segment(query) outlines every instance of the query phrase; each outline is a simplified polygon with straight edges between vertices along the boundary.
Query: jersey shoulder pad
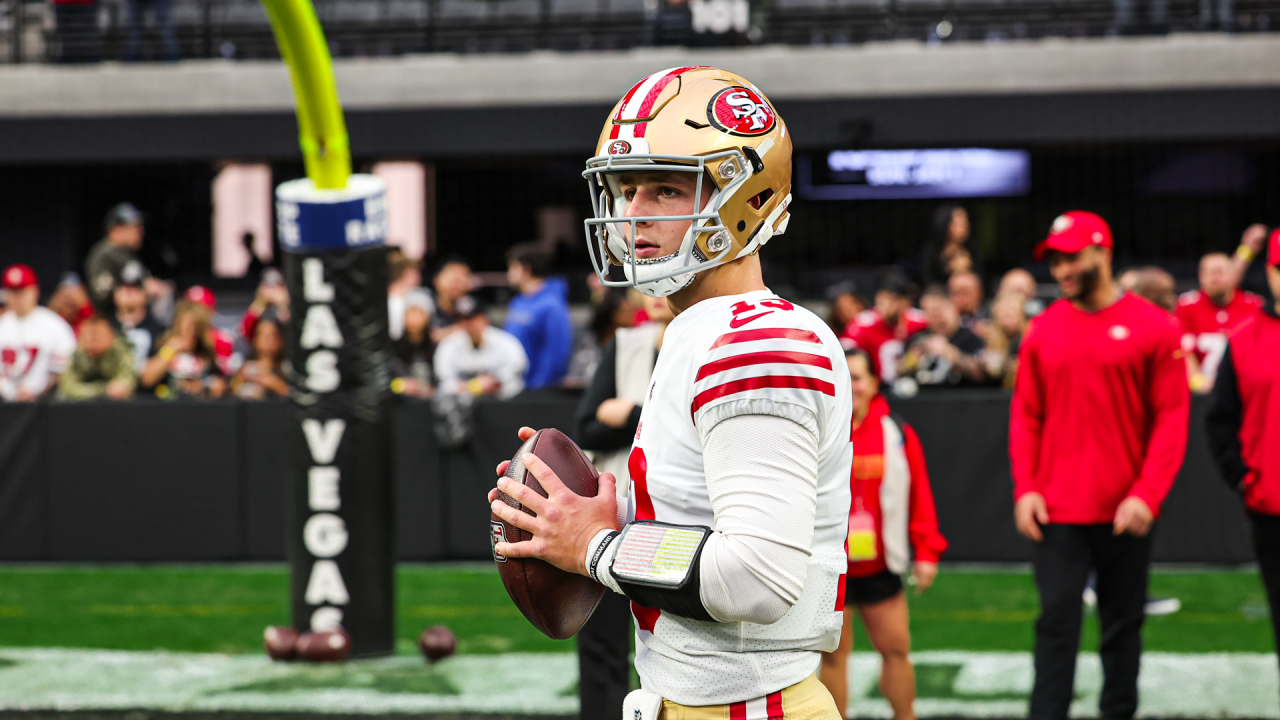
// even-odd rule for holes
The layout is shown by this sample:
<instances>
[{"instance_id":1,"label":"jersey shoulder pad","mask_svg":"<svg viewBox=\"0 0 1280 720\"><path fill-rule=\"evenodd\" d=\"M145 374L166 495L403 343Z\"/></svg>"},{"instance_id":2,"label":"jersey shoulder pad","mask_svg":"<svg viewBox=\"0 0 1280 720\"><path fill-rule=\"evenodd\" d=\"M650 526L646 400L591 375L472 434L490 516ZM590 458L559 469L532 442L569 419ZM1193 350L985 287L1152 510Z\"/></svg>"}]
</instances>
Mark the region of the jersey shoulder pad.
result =
<instances>
[{"instance_id":1,"label":"jersey shoulder pad","mask_svg":"<svg viewBox=\"0 0 1280 720\"><path fill-rule=\"evenodd\" d=\"M829 329L808 311L798 307L791 311L774 312L740 329L730 329L714 338L695 371L693 393L690 409L695 424L705 433L703 420L709 418L712 425L726 418L743 414L772 414L787 417L815 429L828 411L827 406L836 393L836 370L843 366L843 349Z\"/></svg>"}]
</instances>

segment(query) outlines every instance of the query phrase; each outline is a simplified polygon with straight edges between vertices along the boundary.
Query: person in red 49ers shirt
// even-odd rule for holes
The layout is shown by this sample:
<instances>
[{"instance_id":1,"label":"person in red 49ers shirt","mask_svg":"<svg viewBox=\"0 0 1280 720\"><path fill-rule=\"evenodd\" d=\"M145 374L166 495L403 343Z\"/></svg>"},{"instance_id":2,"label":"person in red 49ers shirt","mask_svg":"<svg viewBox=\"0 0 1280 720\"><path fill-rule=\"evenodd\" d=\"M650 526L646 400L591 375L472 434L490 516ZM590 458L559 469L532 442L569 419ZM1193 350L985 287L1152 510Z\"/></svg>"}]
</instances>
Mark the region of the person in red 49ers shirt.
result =
<instances>
[{"instance_id":1,"label":"person in red 49ers shirt","mask_svg":"<svg viewBox=\"0 0 1280 720\"><path fill-rule=\"evenodd\" d=\"M1189 354L1189 378L1192 391L1208 392L1212 387L1228 336L1262 307L1262 299L1252 294L1236 289L1240 276L1225 253L1209 253L1201 259L1199 269L1199 289L1188 292L1179 297L1176 314L1183 330L1182 349Z\"/></svg>"},{"instance_id":2,"label":"person in red 49ers shirt","mask_svg":"<svg viewBox=\"0 0 1280 720\"><path fill-rule=\"evenodd\" d=\"M875 297L875 308L858 314L849 324L840 338L846 348L859 347L867 352L873 363L873 371L884 383L891 383L896 379L898 363L904 353L906 342L915 335L927 329L928 324L923 314L911 306L911 286L905 277L892 270L881 277Z\"/></svg>"},{"instance_id":3,"label":"person in red 49ers shirt","mask_svg":"<svg viewBox=\"0 0 1280 720\"><path fill-rule=\"evenodd\" d=\"M1073 211L1056 218L1048 238L1036 247L1036 260L1047 259L1063 296L1032 322L1023 342L1011 410L1010 444L1018 530L1036 542L1032 561L1042 609L1036 625L1035 674L1029 717L1033 720L1065 720L1070 709L1082 618L1082 595L1090 570L1096 570L1104 681L1099 714L1106 718L1133 718L1138 702L1137 686L1153 524L1183 460L1188 432L1190 398L1176 320L1151 303L1120 290L1111 276L1112 237L1108 225L1094 213Z\"/></svg>"},{"instance_id":4,"label":"person in red 49ers shirt","mask_svg":"<svg viewBox=\"0 0 1280 720\"><path fill-rule=\"evenodd\" d=\"M1280 295L1280 229L1270 236L1266 273L1274 301L1264 310L1244 322L1231 337L1224 354L1205 420L1209 445L1223 477L1231 487L1242 493L1252 531L1252 538L1263 582L1270 602L1273 631L1280 646L1280 625L1276 624L1280 614L1280 361L1280 302L1274 302Z\"/></svg>"}]
</instances>

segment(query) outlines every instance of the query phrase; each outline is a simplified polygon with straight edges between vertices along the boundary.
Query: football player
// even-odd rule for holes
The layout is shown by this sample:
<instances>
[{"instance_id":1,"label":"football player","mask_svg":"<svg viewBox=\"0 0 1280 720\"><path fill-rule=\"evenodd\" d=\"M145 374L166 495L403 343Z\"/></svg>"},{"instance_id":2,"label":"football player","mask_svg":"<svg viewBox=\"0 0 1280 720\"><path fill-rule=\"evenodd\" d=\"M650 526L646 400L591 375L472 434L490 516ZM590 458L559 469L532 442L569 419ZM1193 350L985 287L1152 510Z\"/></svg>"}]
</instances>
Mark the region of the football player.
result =
<instances>
[{"instance_id":1,"label":"football player","mask_svg":"<svg viewBox=\"0 0 1280 720\"><path fill-rule=\"evenodd\" d=\"M740 76L711 67L681 67L655 73L634 86L612 111L586 171L596 216L586 221L588 242L601 282L667 298L674 313L652 376L629 461L631 481L626 516L617 518L613 476L603 474L597 498L577 497L533 454L521 458L549 493L546 498L504 478L489 496L494 514L534 535L528 542L497 544L496 551L508 557L539 557L564 570L587 575L631 600L637 631L636 665L643 688L627 696L626 720L660 718L843 718L816 675L821 653L836 648L843 617L851 463L851 391L842 348L833 332L816 315L775 295L764 285L757 251L787 227L792 144L787 127L761 91ZM517 512L499 498L499 489L537 514Z\"/></svg>"}]
</instances>

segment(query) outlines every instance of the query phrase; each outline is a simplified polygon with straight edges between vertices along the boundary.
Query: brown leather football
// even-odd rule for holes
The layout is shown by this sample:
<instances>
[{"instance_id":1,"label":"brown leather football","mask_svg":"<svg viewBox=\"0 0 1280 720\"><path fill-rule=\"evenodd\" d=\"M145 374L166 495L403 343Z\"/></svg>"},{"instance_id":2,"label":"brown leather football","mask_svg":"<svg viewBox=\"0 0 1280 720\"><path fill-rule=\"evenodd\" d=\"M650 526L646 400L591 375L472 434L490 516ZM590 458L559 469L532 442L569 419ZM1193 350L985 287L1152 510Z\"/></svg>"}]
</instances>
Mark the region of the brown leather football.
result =
<instances>
[{"instance_id":1,"label":"brown leather football","mask_svg":"<svg viewBox=\"0 0 1280 720\"><path fill-rule=\"evenodd\" d=\"M534 626L549 637L557 640L568 639L578 632L591 615L603 596L606 588L585 576L563 571L542 560L499 557L495 549L494 556L502 581L514 603ZM536 477L526 469L521 459L525 453L532 453L548 465L569 489L582 496L595 497L598 491L598 472L579 447L559 430L543 429L530 438L516 453L505 475L547 497ZM515 543L530 539L532 535L503 521L491 513L491 546L500 541ZM534 514L504 493L498 493L501 499L513 508Z\"/></svg>"},{"instance_id":2,"label":"brown leather football","mask_svg":"<svg viewBox=\"0 0 1280 720\"><path fill-rule=\"evenodd\" d=\"M264 632L264 646L267 653L273 660L293 660L297 654L297 642L299 638L299 632L290 626L268 626Z\"/></svg>"},{"instance_id":3,"label":"brown leather football","mask_svg":"<svg viewBox=\"0 0 1280 720\"><path fill-rule=\"evenodd\" d=\"M457 638L446 626L433 626L424 630L419 637L419 647L426 660L430 663L434 663L455 653L457 648Z\"/></svg>"},{"instance_id":4,"label":"brown leather football","mask_svg":"<svg viewBox=\"0 0 1280 720\"><path fill-rule=\"evenodd\" d=\"M351 651L351 638L341 627L332 631L308 632L301 634L296 642L297 655L302 659L313 662L335 662L343 660Z\"/></svg>"}]
</instances>

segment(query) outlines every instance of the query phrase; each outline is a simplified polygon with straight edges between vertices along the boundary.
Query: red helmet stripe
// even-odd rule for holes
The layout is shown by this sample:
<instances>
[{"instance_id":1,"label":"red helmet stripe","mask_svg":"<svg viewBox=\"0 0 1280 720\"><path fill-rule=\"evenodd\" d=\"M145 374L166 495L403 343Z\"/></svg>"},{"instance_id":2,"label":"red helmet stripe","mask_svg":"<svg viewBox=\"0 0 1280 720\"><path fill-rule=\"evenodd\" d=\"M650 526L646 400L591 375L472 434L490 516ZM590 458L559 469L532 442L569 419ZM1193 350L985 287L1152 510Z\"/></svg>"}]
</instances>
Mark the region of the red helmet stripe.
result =
<instances>
[{"instance_id":1,"label":"red helmet stripe","mask_svg":"<svg viewBox=\"0 0 1280 720\"><path fill-rule=\"evenodd\" d=\"M667 85L678 76L690 70L702 69L708 66L686 66L670 71L650 89L638 111L634 117L646 117L652 112L653 106ZM648 122L638 123L635 132L635 137L643 139Z\"/></svg>"},{"instance_id":2,"label":"red helmet stripe","mask_svg":"<svg viewBox=\"0 0 1280 720\"><path fill-rule=\"evenodd\" d=\"M673 68L648 76L630 89L623 99L613 119L614 124L610 134L610 139L619 139L620 124L641 117L647 117L652 111L654 105L667 85L675 78L689 70L702 69L708 66L684 66L686 67ZM647 123L638 123L632 137L643 138ZM637 99L636 96L643 88L647 88L641 98Z\"/></svg>"}]
</instances>

